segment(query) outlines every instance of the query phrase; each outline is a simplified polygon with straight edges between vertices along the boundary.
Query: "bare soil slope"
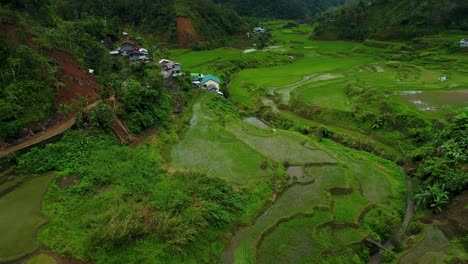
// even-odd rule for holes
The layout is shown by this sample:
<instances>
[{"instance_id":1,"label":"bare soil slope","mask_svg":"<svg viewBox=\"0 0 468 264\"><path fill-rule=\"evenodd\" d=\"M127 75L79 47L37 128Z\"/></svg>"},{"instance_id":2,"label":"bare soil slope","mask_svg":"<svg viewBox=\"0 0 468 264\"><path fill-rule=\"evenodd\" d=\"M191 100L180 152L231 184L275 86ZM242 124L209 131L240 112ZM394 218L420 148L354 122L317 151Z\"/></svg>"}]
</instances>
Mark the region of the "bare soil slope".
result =
<instances>
[{"instance_id":1,"label":"bare soil slope","mask_svg":"<svg viewBox=\"0 0 468 264\"><path fill-rule=\"evenodd\" d=\"M187 48L199 40L198 34L193 26L191 19L187 17L182 16L178 16L176 21L177 21L176 31L177 37L177 41L179 48Z\"/></svg>"},{"instance_id":2,"label":"bare soil slope","mask_svg":"<svg viewBox=\"0 0 468 264\"><path fill-rule=\"evenodd\" d=\"M56 105L64 104L69 105L81 97L85 98L89 102L87 103L93 102L99 98L98 92L100 88L94 77L83 69L79 68L79 64L75 59L65 52L57 50L49 51L49 56L55 59L62 70L57 75L57 79L66 86L58 89L55 96Z\"/></svg>"}]
</instances>

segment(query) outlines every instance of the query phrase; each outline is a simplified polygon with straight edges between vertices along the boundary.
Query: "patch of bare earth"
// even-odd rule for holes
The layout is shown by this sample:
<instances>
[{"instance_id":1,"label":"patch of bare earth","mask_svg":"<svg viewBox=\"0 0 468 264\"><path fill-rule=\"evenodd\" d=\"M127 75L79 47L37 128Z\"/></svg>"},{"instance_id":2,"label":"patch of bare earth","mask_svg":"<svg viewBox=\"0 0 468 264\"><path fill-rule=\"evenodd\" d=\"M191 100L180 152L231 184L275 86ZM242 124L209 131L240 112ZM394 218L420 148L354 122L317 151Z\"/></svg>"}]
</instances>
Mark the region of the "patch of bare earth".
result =
<instances>
[{"instance_id":1,"label":"patch of bare earth","mask_svg":"<svg viewBox=\"0 0 468 264\"><path fill-rule=\"evenodd\" d=\"M179 48L185 48L189 47L197 41L199 40L198 34L193 26L191 19L187 17L182 16L178 16L176 20L176 31L177 41Z\"/></svg>"},{"instance_id":2,"label":"patch of bare earth","mask_svg":"<svg viewBox=\"0 0 468 264\"><path fill-rule=\"evenodd\" d=\"M58 50L53 50L49 52L49 56L55 59L61 69L57 74L56 77L58 81L64 84L64 87L58 89L55 96L56 105L64 104L69 105L81 98L85 98L88 103L96 101L99 97L98 93L101 86L97 82L94 76L79 67L79 63L75 59L65 52Z\"/></svg>"},{"instance_id":3,"label":"patch of bare earth","mask_svg":"<svg viewBox=\"0 0 468 264\"><path fill-rule=\"evenodd\" d=\"M71 176L66 176L60 179L59 184L58 182L59 187L63 189L76 184L79 182L79 178L78 175L69 175Z\"/></svg>"}]
</instances>

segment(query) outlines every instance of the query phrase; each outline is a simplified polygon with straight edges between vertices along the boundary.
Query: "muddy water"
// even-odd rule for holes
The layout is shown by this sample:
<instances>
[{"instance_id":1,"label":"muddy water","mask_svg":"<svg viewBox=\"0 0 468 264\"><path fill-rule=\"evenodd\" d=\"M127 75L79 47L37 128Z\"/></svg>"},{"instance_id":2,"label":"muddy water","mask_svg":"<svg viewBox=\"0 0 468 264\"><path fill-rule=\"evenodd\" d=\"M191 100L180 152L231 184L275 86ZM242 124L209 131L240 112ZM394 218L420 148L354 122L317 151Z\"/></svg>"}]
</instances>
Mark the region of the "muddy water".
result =
<instances>
[{"instance_id":1,"label":"muddy water","mask_svg":"<svg viewBox=\"0 0 468 264\"><path fill-rule=\"evenodd\" d=\"M288 166L287 172L290 178L290 182L293 183L311 183L315 180L312 177L308 176L305 172L305 167L303 166L290 166L289 168Z\"/></svg>"},{"instance_id":2,"label":"muddy water","mask_svg":"<svg viewBox=\"0 0 468 264\"><path fill-rule=\"evenodd\" d=\"M47 222L47 218L42 215L41 209L42 199L46 192L50 182L55 174L50 173L41 176L37 176L21 184L10 192L0 197L0 262L16 259L30 253L36 249L38 245L36 238L37 231L43 224Z\"/></svg>"},{"instance_id":3,"label":"muddy water","mask_svg":"<svg viewBox=\"0 0 468 264\"><path fill-rule=\"evenodd\" d=\"M268 130L272 129L269 126L259 119L255 117L248 117L250 118L245 118L243 121L246 123L261 129Z\"/></svg>"},{"instance_id":4,"label":"muddy water","mask_svg":"<svg viewBox=\"0 0 468 264\"><path fill-rule=\"evenodd\" d=\"M425 111L435 111L443 107L455 105L465 106L468 107L468 89L464 89L460 90L444 90L422 91L404 91L399 94L400 98L409 103L416 106L419 109Z\"/></svg>"}]
</instances>

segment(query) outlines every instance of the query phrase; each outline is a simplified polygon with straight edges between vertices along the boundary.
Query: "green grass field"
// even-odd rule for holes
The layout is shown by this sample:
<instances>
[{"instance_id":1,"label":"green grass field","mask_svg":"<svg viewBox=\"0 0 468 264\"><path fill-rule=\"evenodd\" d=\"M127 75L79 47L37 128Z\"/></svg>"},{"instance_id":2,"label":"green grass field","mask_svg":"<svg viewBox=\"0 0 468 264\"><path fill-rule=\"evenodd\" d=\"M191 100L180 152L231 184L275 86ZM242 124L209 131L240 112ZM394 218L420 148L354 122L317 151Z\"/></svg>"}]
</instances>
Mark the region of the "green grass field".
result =
<instances>
[{"instance_id":1,"label":"green grass field","mask_svg":"<svg viewBox=\"0 0 468 264\"><path fill-rule=\"evenodd\" d=\"M253 263L256 255L259 262L264 263L272 262L279 263L285 259L294 256L297 249L293 243L299 243L301 248L303 238L297 237L297 241L293 238L280 240L274 238L283 237L290 226L293 235L301 224L309 220L302 220L298 223L288 219L298 214L309 214L314 213L313 207L329 208L332 218L331 223L339 223L359 225L358 219L374 202L392 211L391 206L402 206L406 200L404 196L391 196L395 193L404 192L404 185L405 179L395 167L381 159L376 158L363 159L358 162L354 159L354 155L359 155L358 151L345 150L337 145L326 143L326 149L336 156L339 163L335 165L312 165L307 167L304 172L316 181L307 185L296 185L285 191L272 206L267 209L257 220L254 224L242 229L236 234L227 247L222 258L222 263ZM303 256L305 263L319 257L329 257L320 253L334 248L341 249L355 243L358 243L367 236L368 232L362 227L358 228L344 227L338 229L328 226L314 231L314 237L320 237L319 241L312 238L308 243L313 244L314 250L310 251L311 256ZM373 177L376 173L385 179L383 185L388 189L381 189L382 197L394 197L393 202L386 199L369 200L366 195L359 194L360 186L363 186L368 179ZM266 232L267 236L258 250L256 246ZM360 170L361 165L367 167L375 167L375 170ZM270 249L275 248L278 254L272 255ZM305 235L310 233L310 229L302 229ZM346 193L341 193L341 189Z\"/></svg>"},{"instance_id":2,"label":"green grass field","mask_svg":"<svg viewBox=\"0 0 468 264\"><path fill-rule=\"evenodd\" d=\"M326 152L315 146L313 142L303 136L284 131L280 131L258 134L260 133L255 134L242 129L237 126L229 126L230 131L241 140L264 155L276 161L293 165L319 164L330 163L336 163L336 160Z\"/></svg>"},{"instance_id":3,"label":"green grass field","mask_svg":"<svg viewBox=\"0 0 468 264\"><path fill-rule=\"evenodd\" d=\"M51 180L55 176L55 172L44 175L35 177L23 183L13 191L1 197L0 198L0 232L1 236L0 243L0 261L14 259L29 253L36 249L38 245L36 238L36 234L38 230L43 224L47 222L47 218L42 215L41 210L42 199L46 191Z\"/></svg>"},{"instance_id":4,"label":"green grass field","mask_svg":"<svg viewBox=\"0 0 468 264\"><path fill-rule=\"evenodd\" d=\"M212 176L219 177L238 184L245 184L249 179L256 178L261 178L270 176L274 173L269 169L263 170L259 166L268 159L257 152L237 139L234 135L224 129L221 125L217 123L215 118L209 116L203 112L203 101L194 105L190 128L185 135L183 140L173 149L172 153L173 165L182 169L195 169L205 171Z\"/></svg>"},{"instance_id":5,"label":"green grass field","mask_svg":"<svg viewBox=\"0 0 468 264\"><path fill-rule=\"evenodd\" d=\"M358 192L353 192L348 195L339 195L333 197L334 204L333 208L335 216L335 221L341 223L339 222L350 223L357 223L358 218L361 213L366 207L371 204L362 196Z\"/></svg>"},{"instance_id":6,"label":"green grass field","mask_svg":"<svg viewBox=\"0 0 468 264\"><path fill-rule=\"evenodd\" d=\"M328 211L317 210L313 216L309 217L297 217L279 225L275 232L270 235L267 235L260 245L257 257L258 263L272 264L276 263L280 264L285 263L312 263L316 262L317 258L320 253L320 251L316 244L314 237L315 233L315 228L319 225L327 222L333 220L333 214Z\"/></svg>"}]
</instances>

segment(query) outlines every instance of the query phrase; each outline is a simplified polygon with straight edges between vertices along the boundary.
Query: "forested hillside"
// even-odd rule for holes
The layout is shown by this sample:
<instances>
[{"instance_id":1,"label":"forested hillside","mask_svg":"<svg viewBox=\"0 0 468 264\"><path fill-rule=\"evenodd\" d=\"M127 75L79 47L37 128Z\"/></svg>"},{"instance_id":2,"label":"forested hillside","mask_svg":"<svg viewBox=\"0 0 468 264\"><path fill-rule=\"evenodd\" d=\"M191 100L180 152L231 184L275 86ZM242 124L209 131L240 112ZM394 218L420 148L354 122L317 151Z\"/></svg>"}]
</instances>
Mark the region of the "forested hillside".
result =
<instances>
[{"instance_id":1,"label":"forested hillside","mask_svg":"<svg viewBox=\"0 0 468 264\"><path fill-rule=\"evenodd\" d=\"M455 29L468 30L468 1L462 0L422 0L376 0L374 1L364 1L329 12L321 16L319 25L315 31L318 36L336 37L346 39L351 39L360 40L368 38L377 39L405 39L418 36L433 34L448 29Z\"/></svg>"},{"instance_id":2,"label":"forested hillside","mask_svg":"<svg viewBox=\"0 0 468 264\"><path fill-rule=\"evenodd\" d=\"M309 21L322 12L332 7L341 5L350 1L342 0L275 0L271 1L267 0L260 0L256 1L246 0L216 0L216 2L225 6L232 8L237 11L240 15L254 17L272 18L291 19L300 19L309 20Z\"/></svg>"},{"instance_id":3,"label":"forested hillside","mask_svg":"<svg viewBox=\"0 0 468 264\"><path fill-rule=\"evenodd\" d=\"M122 39L122 31L131 31L139 45L145 45L145 39L151 39L153 43L177 44L189 48L198 43L209 43L208 47L216 47L225 44L226 40L242 34L248 30L248 24L233 11L221 8L210 0L143 1L101 1L87 0L83 1L57 0L36 1L30 0L15 1L9 0L0 3L0 57L3 62L0 68L0 139L15 138L27 132L25 128L36 122L41 120L60 110L67 112L72 111L69 100L66 104L59 100L53 100L59 90L71 90L63 79L76 77L59 76L63 67L50 52L54 50L61 50L72 56L73 66L82 69L83 73L85 68L93 69L101 84L107 87L113 87L131 76L128 72L120 75L110 75L126 67L120 60L114 60L109 56L108 49L99 42L107 38L114 46L119 44ZM192 34L191 38L183 43L177 43L186 32ZM190 27L180 23L181 17ZM151 51L155 52L158 47L154 46Z\"/></svg>"}]
</instances>

